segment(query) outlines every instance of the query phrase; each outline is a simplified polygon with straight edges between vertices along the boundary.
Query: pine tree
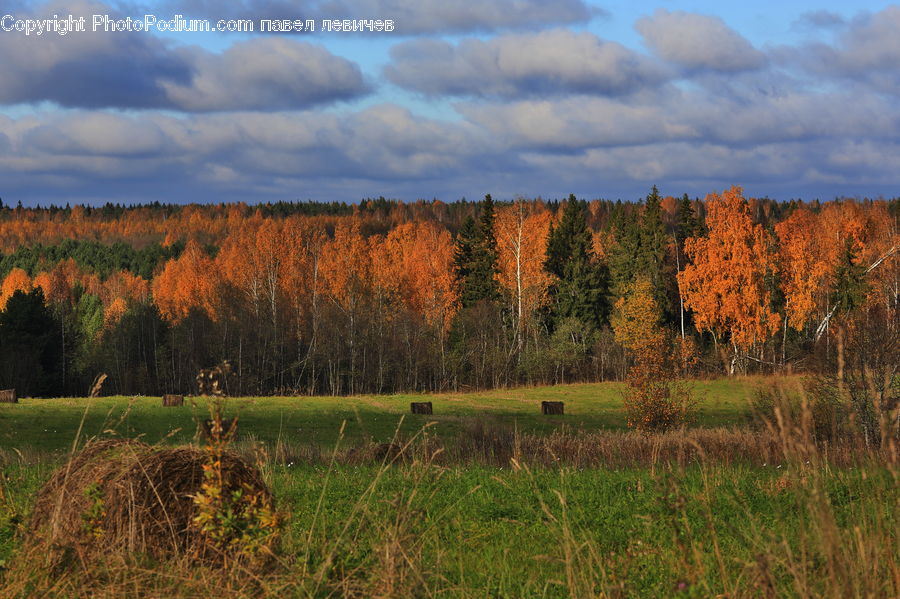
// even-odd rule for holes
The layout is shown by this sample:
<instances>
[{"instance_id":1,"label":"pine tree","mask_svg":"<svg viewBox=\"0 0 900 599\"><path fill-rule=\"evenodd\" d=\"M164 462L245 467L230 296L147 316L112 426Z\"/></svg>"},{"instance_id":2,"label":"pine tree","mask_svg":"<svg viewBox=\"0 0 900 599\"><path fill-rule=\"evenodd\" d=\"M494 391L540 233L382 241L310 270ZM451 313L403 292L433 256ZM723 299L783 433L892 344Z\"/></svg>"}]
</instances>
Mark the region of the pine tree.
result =
<instances>
[{"instance_id":1,"label":"pine tree","mask_svg":"<svg viewBox=\"0 0 900 599\"><path fill-rule=\"evenodd\" d=\"M856 253L852 239L848 238L841 253L835 273L835 280L832 295L832 303L837 306L837 312L846 315L863 303L867 289L865 278L865 267L861 264L856 263Z\"/></svg>"},{"instance_id":2,"label":"pine tree","mask_svg":"<svg viewBox=\"0 0 900 599\"><path fill-rule=\"evenodd\" d=\"M679 202L676 215L676 236L678 241L679 247L683 247L684 240L688 238L697 236L702 233L702 227L696 215L691 200L686 192Z\"/></svg>"},{"instance_id":3,"label":"pine tree","mask_svg":"<svg viewBox=\"0 0 900 599\"><path fill-rule=\"evenodd\" d=\"M609 252L609 267L612 285L612 289L614 297L622 297L628 287L632 284L636 270L636 262L640 250L641 236L636 216L633 212L627 210L624 206L618 205L612 219L611 226L616 242Z\"/></svg>"},{"instance_id":4,"label":"pine tree","mask_svg":"<svg viewBox=\"0 0 900 599\"><path fill-rule=\"evenodd\" d=\"M652 287L654 299L663 316L667 320L671 320L673 315L668 297L668 286L672 278L669 267L666 261L668 238L663 221L659 193L655 184L646 199L639 235L640 243L635 262L635 275L639 274L649 280Z\"/></svg>"},{"instance_id":5,"label":"pine tree","mask_svg":"<svg viewBox=\"0 0 900 599\"><path fill-rule=\"evenodd\" d=\"M0 385L4 388L17 388L22 395L52 396L61 394L62 378L61 374L62 354L55 337L60 326L45 303L43 292L39 287L30 291L17 290L9 299L4 310L0 312Z\"/></svg>"},{"instance_id":6,"label":"pine tree","mask_svg":"<svg viewBox=\"0 0 900 599\"><path fill-rule=\"evenodd\" d=\"M494 302L500 299L500 291L497 279L499 273L497 244L494 232L494 207L491 195L487 194L481 208L481 213L477 227L473 218L469 217L464 223L457 237L454 258L455 271L460 290L460 300L463 308L469 307L482 300Z\"/></svg>"},{"instance_id":7,"label":"pine tree","mask_svg":"<svg viewBox=\"0 0 900 599\"><path fill-rule=\"evenodd\" d=\"M558 279L549 289L552 300L552 319L555 325L567 318L575 318L586 324L598 327L607 321L608 313L607 297L608 289L608 274L604 266L598 262L594 253L591 233L586 224L585 203L577 200L574 195L570 195L559 224L549 232L545 269Z\"/></svg>"},{"instance_id":8,"label":"pine tree","mask_svg":"<svg viewBox=\"0 0 900 599\"><path fill-rule=\"evenodd\" d=\"M469 216L463 223L458 233L455 241L454 258L454 271L455 277L460 286L463 287L463 282L467 280L471 272L474 252L478 241L478 236L475 221L473 217Z\"/></svg>"},{"instance_id":9,"label":"pine tree","mask_svg":"<svg viewBox=\"0 0 900 599\"><path fill-rule=\"evenodd\" d=\"M658 188L654 186L646 199L642 216L627 213L623 210L619 211L613 224L617 244L610 252L610 267L613 283L614 296L622 297L633 284L637 276L645 277L652 284L654 300L668 321L673 316L668 298L668 287L672 280L669 266L666 261L667 255L668 236L662 218L662 213Z\"/></svg>"}]
</instances>

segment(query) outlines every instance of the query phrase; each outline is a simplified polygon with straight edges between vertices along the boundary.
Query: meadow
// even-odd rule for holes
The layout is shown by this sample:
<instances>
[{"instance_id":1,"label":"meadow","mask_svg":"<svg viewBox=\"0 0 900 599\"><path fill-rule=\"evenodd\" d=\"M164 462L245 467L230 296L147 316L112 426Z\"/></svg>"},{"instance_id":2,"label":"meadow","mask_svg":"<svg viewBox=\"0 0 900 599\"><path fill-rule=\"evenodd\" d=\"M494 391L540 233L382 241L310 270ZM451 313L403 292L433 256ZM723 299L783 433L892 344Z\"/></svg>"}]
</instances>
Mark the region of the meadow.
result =
<instances>
[{"instance_id":1,"label":"meadow","mask_svg":"<svg viewBox=\"0 0 900 599\"><path fill-rule=\"evenodd\" d=\"M845 447L816 448L800 422L769 428L750 425L750 402L756 390L778 385L794 389L796 379L739 378L696 382L695 389L702 402L693 428L653 435L625 431L618 384L577 385L458 394L309 398L228 399L228 415L239 414L241 438L233 447L258 465L274 493L284 521L277 554L264 570L235 568L225 573L182 560L165 564L113 555L90 569L58 573L41 568L40 559L22 553L22 530L35 494L78 439L100 434L142 435L150 443L178 444L193 441L195 417L205 416L205 404L162 409L159 398L122 398L31 400L0 408L0 458L4 475L0 488L0 596L194 597L670 597L895 597L900 591L900 480L895 449L873 452ZM410 400L433 400L435 416L406 416ZM540 400L564 399L566 416L540 416ZM377 451L391 439L400 448L397 454Z\"/></svg>"},{"instance_id":2,"label":"meadow","mask_svg":"<svg viewBox=\"0 0 900 599\"><path fill-rule=\"evenodd\" d=\"M239 416L241 434L270 444L280 440L295 444L332 446L345 422L344 436L348 441L361 440L390 441L398 427L406 435L418 430L427 422L436 422L434 430L443 435L455 436L461 431L460 422L476 417L534 432L548 432L561 426L589 430L612 430L625 428L625 416L622 401L624 386L620 383L595 383L510 389L465 393L374 395L343 397L285 397L229 398L226 403L227 416ZM188 443L196 437L196 418L207 417L207 404L204 398L185 398L185 406L173 408L162 407L160 397L121 397L88 398L21 399L19 404L10 405L0 404L0 450L52 452L69 451L80 426L82 435L90 437L113 429L120 435L140 438L150 443ZM753 394L772 382L762 376L696 381L692 387L700 401L696 422L700 426L725 426L745 424ZM541 400L564 401L566 414L562 418L540 416ZM434 416L409 415L409 402L431 400L434 408Z\"/></svg>"}]
</instances>

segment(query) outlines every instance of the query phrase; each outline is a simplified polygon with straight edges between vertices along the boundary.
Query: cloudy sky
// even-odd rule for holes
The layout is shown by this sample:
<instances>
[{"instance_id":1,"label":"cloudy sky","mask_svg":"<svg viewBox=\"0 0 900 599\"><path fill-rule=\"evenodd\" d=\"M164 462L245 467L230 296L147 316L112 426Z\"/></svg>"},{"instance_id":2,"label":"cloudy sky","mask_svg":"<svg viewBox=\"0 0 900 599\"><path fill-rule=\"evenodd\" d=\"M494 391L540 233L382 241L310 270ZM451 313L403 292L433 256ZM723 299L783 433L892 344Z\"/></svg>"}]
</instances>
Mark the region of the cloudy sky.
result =
<instances>
[{"instance_id":1,"label":"cloudy sky","mask_svg":"<svg viewBox=\"0 0 900 599\"><path fill-rule=\"evenodd\" d=\"M70 14L87 16L87 33L29 35L0 29L0 196L6 204L60 203L319 200L355 202L364 197L475 199L490 191L497 198L578 196L636 200L657 184L663 193L699 195L740 183L750 195L783 199L897 195L900 181L900 6L862 0L852 3L831 0L651 2L564 0L172 0L60 1L0 0L0 24ZM251 19L257 33L90 32L94 14L126 17ZM319 31L321 19L393 19L393 33ZM258 33L261 18L316 19L316 33Z\"/></svg>"}]
</instances>

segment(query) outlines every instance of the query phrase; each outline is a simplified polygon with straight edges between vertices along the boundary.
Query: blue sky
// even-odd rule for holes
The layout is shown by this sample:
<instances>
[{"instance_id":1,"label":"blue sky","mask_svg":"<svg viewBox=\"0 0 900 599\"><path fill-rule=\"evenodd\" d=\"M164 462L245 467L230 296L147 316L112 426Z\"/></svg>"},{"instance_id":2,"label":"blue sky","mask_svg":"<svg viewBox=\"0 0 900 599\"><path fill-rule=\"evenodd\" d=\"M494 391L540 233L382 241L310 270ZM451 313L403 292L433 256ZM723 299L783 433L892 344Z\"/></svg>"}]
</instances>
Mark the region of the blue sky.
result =
<instances>
[{"instance_id":1,"label":"blue sky","mask_svg":"<svg viewBox=\"0 0 900 599\"><path fill-rule=\"evenodd\" d=\"M172 18L174 14L212 19L285 17L394 19L394 33L232 34L122 32L32 36L0 30L0 195L7 204L86 202L341 200L350 202L381 195L405 200L524 196L638 199L655 183L665 194L699 196L738 183L751 195L783 199L897 195L900 143L900 6L874 2L587 2L580 0L244 0L234 1L0 0L0 18L9 13L13 21L69 14Z\"/></svg>"}]
</instances>

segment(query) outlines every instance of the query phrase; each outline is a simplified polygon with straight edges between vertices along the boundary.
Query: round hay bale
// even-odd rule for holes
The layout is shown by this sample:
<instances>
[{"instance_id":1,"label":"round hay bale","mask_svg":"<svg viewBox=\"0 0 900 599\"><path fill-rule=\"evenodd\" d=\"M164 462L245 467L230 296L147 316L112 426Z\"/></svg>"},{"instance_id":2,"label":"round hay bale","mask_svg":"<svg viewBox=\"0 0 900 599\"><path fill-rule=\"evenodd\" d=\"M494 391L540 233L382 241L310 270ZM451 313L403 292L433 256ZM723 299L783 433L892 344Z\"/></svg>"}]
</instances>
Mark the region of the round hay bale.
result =
<instances>
[{"instance_id":1,"label":"round hay bale","mask_svg":"<svg viewBox=\"0 0 900 599\"><path fill-rule=\"evenodd\" d=\"M118 552L164 558L186 554L212 558L221 544L217 545L193 522L199 511L194 497L201 493L204 480L204 466L211 463L210 454L193 448L159 449L131 440L105 440L92 442L54 473L38 495L29 526L28 545L55 550L75 550L81 557ZM225 452L218 456L222 478L222 498L232 498L235 491L241 491L241 500L270 511L274 510L272 495L257 470L237 455Z\"/></svg>"}]
</instances>

